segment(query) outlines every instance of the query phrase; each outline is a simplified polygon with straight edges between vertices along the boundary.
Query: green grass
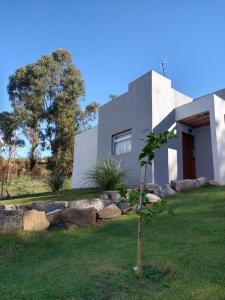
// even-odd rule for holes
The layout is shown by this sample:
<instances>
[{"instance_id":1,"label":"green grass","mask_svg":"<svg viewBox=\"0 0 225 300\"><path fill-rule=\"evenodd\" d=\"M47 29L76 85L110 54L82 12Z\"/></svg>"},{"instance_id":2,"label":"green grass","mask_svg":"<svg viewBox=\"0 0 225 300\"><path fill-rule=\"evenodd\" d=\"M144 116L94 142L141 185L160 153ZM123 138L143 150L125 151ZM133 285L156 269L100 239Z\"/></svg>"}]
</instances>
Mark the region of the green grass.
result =
<instances>
[{"instance_id":1,"label":"green grass","mask_svg":"<svg viewBox=\"0 0 225 300\"><path fill-rule=\"evenodd\" d=\"M66 190L61 190L58 195L56 192L46 192L42 193L28 194L10 197L10 199L0 201L0 205L3 204L27 204L35 202L42 202L49 201L47 202L63 200L66 201L71 201L81 199L85 199L89 198L98 197L100 196L100 192L98 190L94 189L70 189Z\"/></svg>"},{"instance_id":2,"label":"green grass","mask_svg":"<svg viewBox=\"0 0 225 300\"><path fill-rule=\"evenodd\" d=\"M50 189L47 183L46 179L39 177L41 178L36 178L28 176L19 176L21 177L16 177L11 179L9 184L8 189L10 196L15 196L27 194L41 193L50 191ZM70 189L71 187L71 179L69 178L65 180L64 187L66 189Z\"/></svg>"},{"instance_id":3,"label":"green grass","mask_svg":"<svg viewBox=\"0 0 225 300\"><path fill-rule=\"evenodd\" d=\"M54 192L50 192L50 190L45 180L37 179L32 178L27 176L24 176L17 179L13 179L9 187L9 192L11 196L9 199L0 201L0 205L3 204L28 204L33 202L52 201L64 200L69 201L80 199L98 197L100 196L100 192L95 189L78 189L74 190L70 188L71 186L71 179L66 179L64 186L65 189L58 194Z\"/></svg>"},{"instance_id":4,"label":"green grass","mask_svg":"<svg viewBox=\"0 0 225 300\"><path fill-rule=\"evenodd\" d=\"M164 266L168 266L172 273L160 279L161 273L150 270L149 276L140 281L136 279L131 269L136 263L136 246L137 217L132 214L108 221L99 226L70 231L63 230L57 231L47 231L39 233L20 233L0 236L0 299L51 299L117 299L193 300L210 300L225 299L225 287L224 283L225 265L224 255L225 243L224 235L225 221L225 187L219 187L215 188L201 188L176 194L168 199L168 205L174 209L174 216L164 213L144 227L143 240L143 260L146 266L152 264L160 270Z\"/></svg>"}]
</instances>

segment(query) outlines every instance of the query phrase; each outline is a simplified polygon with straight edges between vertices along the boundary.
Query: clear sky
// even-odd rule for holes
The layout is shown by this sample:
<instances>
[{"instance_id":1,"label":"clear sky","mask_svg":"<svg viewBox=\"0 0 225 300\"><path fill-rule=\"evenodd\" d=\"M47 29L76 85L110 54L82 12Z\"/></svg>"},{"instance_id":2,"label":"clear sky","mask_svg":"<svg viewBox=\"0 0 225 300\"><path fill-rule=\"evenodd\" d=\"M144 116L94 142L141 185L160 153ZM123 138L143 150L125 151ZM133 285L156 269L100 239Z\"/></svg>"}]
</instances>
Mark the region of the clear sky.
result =
<instances>
[{"instance_id":1,"label":"clear sky","mask_svg":"<svg viewBox=\"0 0 225 300\"><path fill-rule=\"evenodd\" d=\"M151 69L160 72L160 60L167 58L166 75L172 80L174 88L194 98L225 87L225 0L110 0L0 0L0 110L10 110L6 89L8 78L18 67L37 60L41 55L49 53L58 48L66 48L72 53L74 62L80 69L86 84L86 99L87 103L94 100L104 104L109 98L109 93L118 95L126 91L128 83Z\"/></svg>"}]
</instances>

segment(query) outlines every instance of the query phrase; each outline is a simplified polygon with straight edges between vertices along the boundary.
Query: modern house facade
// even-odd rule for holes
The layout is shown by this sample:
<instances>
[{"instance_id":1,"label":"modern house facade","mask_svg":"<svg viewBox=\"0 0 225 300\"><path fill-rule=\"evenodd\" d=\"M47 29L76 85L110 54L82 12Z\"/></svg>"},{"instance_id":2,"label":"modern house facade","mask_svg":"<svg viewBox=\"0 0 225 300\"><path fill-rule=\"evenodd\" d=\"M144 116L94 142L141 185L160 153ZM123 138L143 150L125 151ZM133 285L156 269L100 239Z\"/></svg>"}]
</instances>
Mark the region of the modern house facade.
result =
<instances>
[{"instance_id":1,"label":"modern house facade","mask_svg":"<svg viewBox=\"0 0 225 300\"><path fill-rule=\"evenodd\" d=\"M73 188L87 187L91 185L85 179L87 171L93 167L99 159L113 156L121 161L121 165L127 169L128 175L128 184L137 185L140 180L140 166L138 157L144 145L147 133L151 131L156 132L167 130L172 130L176 132L176 138L170 141L159 150L157 150L153 165L148 167L147 174L148 182L163 184L168 183L172 180L197 178L203 176L225 184L225 88L194 100L172 88L170 80L153 71L150 71L129 84L128 91L100 107L99 111L98 126L77 135L75 142L74 155L73 182Z\"/></svg>"}]
</instances>

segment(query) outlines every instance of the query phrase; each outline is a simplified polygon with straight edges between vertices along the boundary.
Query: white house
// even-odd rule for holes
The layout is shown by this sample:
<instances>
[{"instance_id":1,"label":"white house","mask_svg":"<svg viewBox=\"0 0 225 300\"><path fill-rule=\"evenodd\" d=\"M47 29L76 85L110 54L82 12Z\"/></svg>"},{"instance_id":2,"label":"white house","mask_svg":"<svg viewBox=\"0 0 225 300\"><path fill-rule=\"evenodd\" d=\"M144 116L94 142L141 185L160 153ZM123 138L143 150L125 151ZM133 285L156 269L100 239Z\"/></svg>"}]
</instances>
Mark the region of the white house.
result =
<instances>
[{"instance_id":1,"label":"white house","mask_svg":"<svg viewBox=\"0 0 225 300\"><path fill-rule=\"evenodd\" d=\"M138 156L144 145L145 137L149 131L176 130L177 136L157 151L153 166L148 168L147 178L149 182L163 184L178 179L195 178L203 176L225 183L225 89L219 90L197 99L193 99L173 89L170 80L153 71L150 71L129 84L128 91L100 107L99 112L98 126L78 135L75 141L73 176L73 188L88 187L85 177L87 172L101 157L114 156L120 159L122 164L129 172L128 184L138 184L140 175L140 167Z\"/></svg>"}]
</instances>

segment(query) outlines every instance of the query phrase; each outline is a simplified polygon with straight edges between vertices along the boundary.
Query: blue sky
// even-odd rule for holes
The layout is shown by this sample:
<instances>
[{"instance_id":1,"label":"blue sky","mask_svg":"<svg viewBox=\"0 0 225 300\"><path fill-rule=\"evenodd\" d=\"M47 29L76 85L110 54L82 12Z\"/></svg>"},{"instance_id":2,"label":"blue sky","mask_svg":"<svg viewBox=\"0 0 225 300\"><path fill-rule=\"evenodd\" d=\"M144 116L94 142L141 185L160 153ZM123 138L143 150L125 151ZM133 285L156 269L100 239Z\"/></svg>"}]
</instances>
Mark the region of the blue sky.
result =
<instances>
[{"instance_id":1,"label":"blue sky","mask_svg":"<svg viewBox=\"0 0 225 300\"><path fill-rule=\"evenodd\" d=\"M164 57L168 61L166 73L173 83L173 87L193 97L197 97L215 90L225 87L225 0L208 1L196 0L183 1L169 0L63 0L0 0L0 110L10 110L6 89L8 78L18 67L37 60L41 55L49 53L58 48L67 48L73 55L73 61L80 69L86 84L86 103L94 100L104 104L109 98L109 93L118 95L126 91L128 83L151 69L160 72L160 62Z\"/></svg>"}]
</instances>

